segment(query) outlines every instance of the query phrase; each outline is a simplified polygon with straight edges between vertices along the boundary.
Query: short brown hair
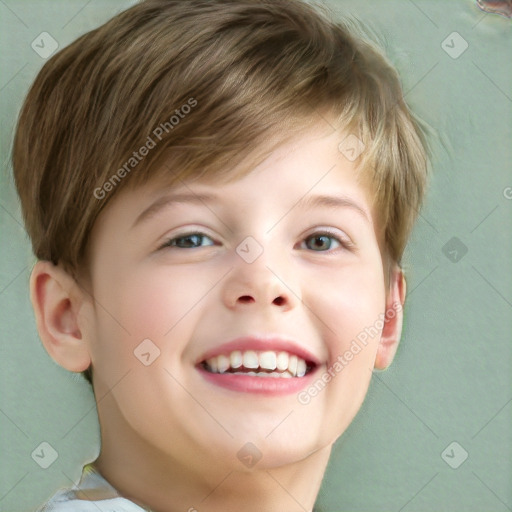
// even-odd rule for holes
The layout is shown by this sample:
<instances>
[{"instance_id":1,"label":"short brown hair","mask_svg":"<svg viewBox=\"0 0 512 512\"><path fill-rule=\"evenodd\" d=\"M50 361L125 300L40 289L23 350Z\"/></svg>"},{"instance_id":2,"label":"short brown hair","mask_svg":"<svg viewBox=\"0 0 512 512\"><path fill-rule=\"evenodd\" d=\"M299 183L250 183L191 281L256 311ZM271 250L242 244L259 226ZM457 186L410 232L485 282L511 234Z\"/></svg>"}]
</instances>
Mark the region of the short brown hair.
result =
<instances>
[{"instance_id":1,"label":"short brown hair","mask_svg":"<svg viewBox=\"0 0 512 512\"><path fill-rule=\"evenodd\" d=\"M343 23L333 21L320 9L298 0L145 0L124 11L100 27L85 34L51 58L40 71L27 96L20 115L13 147L13 170L27 229L36 258L59 264L76 277L87 265L87 251L90 233L101 210L126 186L134 187L159 173L178 180L193 176L219 180L230 176L228 171L250 154L252 148L265 148L267 152L327 114L362 141L365 148L358 161L374 191L384 240L384 255L394 262L399 262L423 198L427 172L426 144L420 126L406 105L396 71L373 45L353 34Z\"/></svg>"}]
</instances>

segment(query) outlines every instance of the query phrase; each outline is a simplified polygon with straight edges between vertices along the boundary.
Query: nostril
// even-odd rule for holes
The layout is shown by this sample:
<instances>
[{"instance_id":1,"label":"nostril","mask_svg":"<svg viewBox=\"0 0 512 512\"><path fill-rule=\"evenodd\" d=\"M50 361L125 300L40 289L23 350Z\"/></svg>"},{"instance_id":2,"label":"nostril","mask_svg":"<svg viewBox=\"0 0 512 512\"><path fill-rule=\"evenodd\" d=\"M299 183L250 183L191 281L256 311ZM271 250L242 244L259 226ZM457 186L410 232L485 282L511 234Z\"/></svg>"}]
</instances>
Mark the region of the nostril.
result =
<instances>
[{"instance_id":1,"label":"nostril","mask_svg":"<svg viewBox=\"0 0 512 512\"><path fill-rule=\"evenodd\" d=\"M275 298L273 302L275 304L279 306L283 304L284 302L284 301L283 297L279 296L280 297Z\"/></svg>"},{"instance_id":2,"label":"nostril","mask_svg":"<svg viewBox=\"0 0 512 512\"><path fill-rule=\"evenodd\" d=\"M255 300L250 296L247 295L239 297L239 301L246 303L252 302Z\"/></svg>"}]
</instances>

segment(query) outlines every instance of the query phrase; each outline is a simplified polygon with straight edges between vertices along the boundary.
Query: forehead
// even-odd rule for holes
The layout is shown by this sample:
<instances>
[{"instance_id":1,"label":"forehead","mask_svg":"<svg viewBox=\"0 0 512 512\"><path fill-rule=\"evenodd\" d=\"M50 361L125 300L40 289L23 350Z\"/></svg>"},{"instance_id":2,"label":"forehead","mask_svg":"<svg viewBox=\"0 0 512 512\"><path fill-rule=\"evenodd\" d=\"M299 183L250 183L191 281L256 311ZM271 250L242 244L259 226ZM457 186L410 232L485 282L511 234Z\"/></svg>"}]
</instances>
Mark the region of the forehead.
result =
<instances>
[{"instance_id":1,"label":"forehead","mask_svg":"<svg viewBox=\"0 0 512 512\"><path fill-rule=\"evenodd\" d=\"M364 170L358 168L357 163L346 157L340 143L348 136L325 125L320 128L308 131L280 145L271 151L253 152L233 167L225 167L209 174L201 173L183 177L178 176L170 162L163 165L152 180L134 190L132 195L137 197L141 202L157 200L170 192L193 195L217 190L226 201L240 199L253 200L259 202L269 201L277 190L290 197L295 196L297 200L304 201L309 195L324 194L330 190L342 192L347 196L351 194L358 196L371 208L375 196L367 185Z\"/></svg>"},{"instance_id":2,"label":"forehead","mask_svg":"<svg viewBox=\"0 0 512 512\"><path fill-rule=\"evenodd\" d=\"M182 179L179 175L180 169L173 168L171 160L157 168L151 183L145 183L157 193L159 188L178 188L187 184L191 186L195 184L217 187L222 187L241 181L249 175L255 175L271 168L276 172L266 177L268 182L282 177L283 181L287 180L292 184L301 182L303 177L307 180L305 169L318 172L327 177L318 181L320 186L324 182L336 177L350 178L353 182L370 192L368 176L364 169L359 167L359 158L350 158L353 145L357 151L356 143L347 141L358 140L355 136L341 130L337 130L326 122L322 122L290 137L270 135L266 144L244 152L245 156L233 165L215 166L205 172L200 169L187 174ZM336 166L335 172L328 172ZM372 192L369 197L374 197ZM259 183L264 185L265 181Z\"/></svg>"}]
</instances>

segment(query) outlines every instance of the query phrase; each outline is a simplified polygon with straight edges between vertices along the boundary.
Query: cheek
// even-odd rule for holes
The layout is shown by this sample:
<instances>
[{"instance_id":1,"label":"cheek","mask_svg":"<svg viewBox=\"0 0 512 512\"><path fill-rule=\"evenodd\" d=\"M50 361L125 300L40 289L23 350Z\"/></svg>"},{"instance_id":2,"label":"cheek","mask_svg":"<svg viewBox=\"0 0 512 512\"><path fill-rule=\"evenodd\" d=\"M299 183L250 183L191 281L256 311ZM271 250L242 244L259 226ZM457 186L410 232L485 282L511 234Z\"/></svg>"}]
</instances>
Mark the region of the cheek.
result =
<instances>
[{"instance_id":1,"label":"cheek","mask_svg":"<svg viewBox=\"0 0 512 512\"><path fill-rule=\"evenodd\" d=\"M136 273L127 271L111 273L101 280L95 290L96 306L96 334L94 342L98 365L108 362L104 370L110 373L117 367L117 375L127 368L136 368L139 362L135 359L134 352L145 339L151 340L161 352L163 359L171 360L179 357L197 320L196 316L200 310L199 305L215 283L212 279L200 272L189 273L183 268L171 268L162 266L140 267Z\"/></svg>"},{"instance_id":2,"label":"cheek","mask_svg":"<svg viewBox=\"0 0 512 512\"><path fill-rule=\"evenodd\" d=\"M346 268L332 273L328 288L324 288L325 293L316 295L317 301L315 308L323 314L319 328L328 351L328 361L326 370L318 377L318 382L313 385L325 392L324 398L329 407L334 438L344 431L359 409L365 397L371 377L378 344L382 329L381 320L385 305L383 276L380 265L374 265Z\"/></svg>"},{"instance_id":3,"label":"cheek","mask_svg":"<svg viewBox=\"0 0 512 512\"><path fill-rule=\"evenodd\" d=\"M179 267L173 268L161 266L160 267L148 268L146 272L142 271L130 282L121 301L123 310L122 315L126 317L132 331L143 336L153 336L160 339L173 337L175 331L185 329L195 321L201 302L215 284L208 272L195 269L192 273L188 268Z\"/></svg>"},{"instance_id":4,"label":"cheek","mask_svg":"<svg viewBox=\"0 0 512 512\"><path fill-rule=\"evenodd\" d=\"M364 340L366 332L368 344L373 344L375 350L382 327L379 320L385 308L385 292L381 266L377 265L371 266L353 266L344 268L332 273L329 277L328 286L323 288L323 293L316 296L317 305L316 310L322 312L321 320L325 323L323 330L326 337L326 344L329 350L330 359L335 359L349 349L352 341L357 339Z\"/></svg>"},{"instance_id":5,"label":"cheek","mask_svg":"<svg viewBox=\"0 0 512 512\"><path fill-rule=\"evenodd\" d=\"M201 277L197 274L191 275L185 270L178 268L173 269L163 266L140 266L136 272L125 271L110 279L110 283L106 279L98 295L108 307L113 316L126 330L135 336L162 336L172 328L178 320L186 315L187 311L191 310L205 292Z\"/></svg>"}]
</instances>

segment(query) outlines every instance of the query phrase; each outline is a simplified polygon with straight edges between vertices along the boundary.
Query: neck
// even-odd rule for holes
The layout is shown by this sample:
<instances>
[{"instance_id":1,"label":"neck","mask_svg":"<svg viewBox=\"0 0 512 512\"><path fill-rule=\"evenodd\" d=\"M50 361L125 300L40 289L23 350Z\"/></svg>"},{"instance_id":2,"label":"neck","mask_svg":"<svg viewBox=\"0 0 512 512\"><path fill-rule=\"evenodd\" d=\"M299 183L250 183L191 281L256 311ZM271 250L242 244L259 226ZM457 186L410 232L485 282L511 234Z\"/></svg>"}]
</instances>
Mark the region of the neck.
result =
<instances>
[{"instance_id":1,"label":"neck","mask_svg":"<svg viewBox=\"0 0 512 512\"><path fill-rule=\"evenodd\" d=\"M98 406L100 419L102 448L95 465L104 478L124 497L153 512L222 512L242 510L246 512L283 512L311 512L330 456L330 446L317 451L297 462L278 467L258 469L258 465L251 469L230 466L220 461L210 461L207 456L174 459L146 441L125 422L114 401L105 397Z\"/></svg>"}]
</instances>

